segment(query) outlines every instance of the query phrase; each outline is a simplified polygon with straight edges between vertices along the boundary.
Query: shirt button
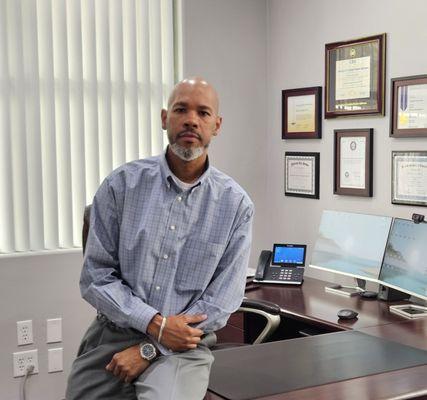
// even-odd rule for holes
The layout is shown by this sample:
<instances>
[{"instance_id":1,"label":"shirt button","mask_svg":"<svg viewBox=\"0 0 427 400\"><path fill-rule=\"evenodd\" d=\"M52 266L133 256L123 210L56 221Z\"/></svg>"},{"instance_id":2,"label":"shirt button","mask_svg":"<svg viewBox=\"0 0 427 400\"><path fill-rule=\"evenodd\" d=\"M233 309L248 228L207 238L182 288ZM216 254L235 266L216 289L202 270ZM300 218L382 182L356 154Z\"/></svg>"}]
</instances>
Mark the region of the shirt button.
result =
<instances>
[{"instance_id":1,"label":"shirt button","mask_svg":"<svg viewBox=\"0 0 427 400\"><path fill-rule=\"evenodd\" d=\"M176 229L175 225L171 225L170 228L170 230L175 230Z\"/></svg>"},{"instance_id":2,"label":"shirt button","mask_svg":"<svg viewBox=\"0 0 427 400\"><path fill-rule=\"evenodd\" d=\"M182 201L182 197L180 196L177 197L178 202L181 202Z\"/></svg>"},{"instance_id":3,"label":"shirt button","mask_svg":"<svg viewBox=\"0 0 427 400\"><path fill-rule=\"evenodd\" d=\"M163 259L167 260L168 259L168 255L166 254L164 254L163 257Z\"/></svg>"},{"instance_id":4,"label":"shirt button","mask_svg":"<svg viewBox=\"0 0 427 400\"><path fill-rule=\"evenodd\" d=\"M156 286L155 290L156 288L156 291L160 290L160 286Z\"/></svg>"}]
</instances>

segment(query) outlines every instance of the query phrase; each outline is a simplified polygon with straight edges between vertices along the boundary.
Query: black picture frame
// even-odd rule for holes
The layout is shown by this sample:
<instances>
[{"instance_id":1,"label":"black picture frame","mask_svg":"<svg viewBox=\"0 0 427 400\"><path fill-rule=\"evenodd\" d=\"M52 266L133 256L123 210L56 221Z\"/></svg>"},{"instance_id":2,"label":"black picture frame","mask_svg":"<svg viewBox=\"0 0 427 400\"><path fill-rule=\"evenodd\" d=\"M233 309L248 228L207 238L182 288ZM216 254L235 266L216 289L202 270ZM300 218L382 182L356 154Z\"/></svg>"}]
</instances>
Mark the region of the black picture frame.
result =
<instances>
[{"instance_id":1,"label":"black picture frame","mask_svg":"<svg viewBox=\"0 0 427 400\"><path fill-rule=\"evenodd\" d=\"M320 163L320 152L285 152L284 163L284 192L285 196L302 197L304 198L319 199ZM295 182L296 178L301 180L299 182Z\"/></svg>"},{"instance_id":2,"label":"black picture frame","mask_svg":"<svg viewBox=\"0 0 427 400\"><path fill-rule=\"evenodd\" d=\"M356 196L369 197L373 197L373 128L365 129L339 129L334 131L334 194ZM346 152L344 155L343 150ZM359 139L364 138L364 140Z\"/></svg>"},{"instance_id":3,"label":"black picture frame","mask_svg":"<svg viewBox=\"0 0 427 400\"><path fill-rule=\"evenodd\" d=\"M331 118L360 115L385 115L385 76L386 54L386 33L362 38L326 44L325 49L325 118Z\"/></svg>"},{"instance_id":4,"label":"black picture frame","mask_svg":"<svg viewBox=\"0 0 427 400\"><path fill-rule=\"evenodd\" d=\"M320 139L322 135L322 121L321 117L322 107L322 86L293 89L282 90L282 139ZM297 99L305 99L307 103L301 102L297 105ZM310 110L310 105L315 109ZM307 113L309 113L309 117L307 119Z\"/></svg>"}]
</instances>

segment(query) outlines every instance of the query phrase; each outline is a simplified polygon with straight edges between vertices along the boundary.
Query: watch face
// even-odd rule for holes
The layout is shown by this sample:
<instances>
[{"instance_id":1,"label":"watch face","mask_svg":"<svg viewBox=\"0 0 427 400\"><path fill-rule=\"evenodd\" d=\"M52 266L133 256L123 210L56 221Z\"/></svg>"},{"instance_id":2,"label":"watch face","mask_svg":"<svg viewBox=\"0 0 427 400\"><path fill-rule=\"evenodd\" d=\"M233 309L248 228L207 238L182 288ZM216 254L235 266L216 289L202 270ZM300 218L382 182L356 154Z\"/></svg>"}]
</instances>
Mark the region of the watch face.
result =
<instances>
[{"instance_id":1,"label":"watch face","mask_svg":"<svg viewBox=\"0 0 427 400\"><path fill-rule=\"evenodd\" d=\"M155 349L153 345L149 343L145 343L147 344L143 344L140 349L141 351L141 355L144 359L149 360L150 360L156 356L156 352Z\"/></svg>"}]
</instances>

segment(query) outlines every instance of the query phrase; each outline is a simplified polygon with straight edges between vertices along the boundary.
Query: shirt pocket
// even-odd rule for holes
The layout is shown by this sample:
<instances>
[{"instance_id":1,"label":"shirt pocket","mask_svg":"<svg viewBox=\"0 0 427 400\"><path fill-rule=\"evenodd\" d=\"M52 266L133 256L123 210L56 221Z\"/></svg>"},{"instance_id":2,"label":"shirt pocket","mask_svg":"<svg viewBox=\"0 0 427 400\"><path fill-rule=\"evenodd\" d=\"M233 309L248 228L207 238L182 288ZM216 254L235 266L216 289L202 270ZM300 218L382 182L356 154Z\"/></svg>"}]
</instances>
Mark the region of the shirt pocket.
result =
<instances>
[{"instance_id":1,"label":"shirt pocket","mask_svg":"<svg viewBox=\"0 0 427 400\"><path fill-rule=\"evenodd\" d=\"M176 278L176 284L178 289L185 291L204 291L212 278L224 251L225 245L193 239L187 239L182 249L178 263Z\"/></svg>"}]
</instances>

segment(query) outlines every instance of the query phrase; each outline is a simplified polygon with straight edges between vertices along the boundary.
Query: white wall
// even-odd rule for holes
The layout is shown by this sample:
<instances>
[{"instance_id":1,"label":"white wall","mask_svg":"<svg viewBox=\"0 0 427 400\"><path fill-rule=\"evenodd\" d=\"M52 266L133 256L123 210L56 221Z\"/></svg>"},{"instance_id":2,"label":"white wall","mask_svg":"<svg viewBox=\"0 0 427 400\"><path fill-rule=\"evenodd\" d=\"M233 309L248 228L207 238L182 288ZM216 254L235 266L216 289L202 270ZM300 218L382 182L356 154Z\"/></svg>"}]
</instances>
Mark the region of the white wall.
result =
<instances>
[{"instance_id":1,"label":"white wall","mask_svg":"<svg viewBox=\"0 0 427 400\"><path fill-rule=\"evenodd\" d=\"M183 0L184 17L183 28L184 58L183 62L184 76L201 75L213 84L218 89L220 100L220 112L223 117L222 133L213 141L209 152L212 164L234 178L250 195L256 206L253 246L250 265L254 266L260 249L270 245L264 231L265 225L263 221L267 216L268 211L263 206L269 204L265 202L267 149L266 66L266 42L267 38L266 13L266 0Z\"/></svg>"},{"instance_id":2,"label":"white wall","mask_svg":"<svg viewBox=\"0 0 427 400\"><path fill-rule=\"evenodd\" d=\"M267 242L282 241L306 242L311 250L314 243L322 210L327 209L386 215L409 218L413 212L426 213L426 209L390 204L391 150L427 150L427 139L393 139L389 137L389 118L390 78L427 73L427 25L425 19L427 12L427 2L420 0L408 2L397 0L360 0L353 2L338 0L268 0L268 65L267 76L268 96L267 131L268 153L266 174L267 184L266 197L258 207L267 207L272 210L269 222L270 229L265 230ZM386 116L349 118L323 120L323 136L321 140L295 140L281 141L281 90L313 86L324 86L324 45L328 43L377 34L387 32L386 95ZM374 197L368 198L333 195L333 130L339 128L374 128ZM284 151L311 151L320 152L320 200L302 199L283 196ZM331 275L321 274L324 278L334 279ZM318 272L308 270L308 275Z\"/></svg>"},{"instance_id":3,"label":"white wall","mask_svg":"<svg viewBox=\"0 0 427 400\"><path fill-rule=\"evenodd\" d=\"M95 315L93 309L80 298L78 284L82 261L82 256L80 251L62 254L4 257L0 258L0 316L0 330L1 334L0 351L0 400L19 400L19 386L23 378L12 378L12 353L18 351L24 351L37 348L39 360L39 374L31 376L27 384L27 400L59 400L64 398L65 386L71 363L74 358L83 333ZM17 346L16 329L16 321L29 319L33 320L34 345ZM46 319L62 317L63 321L63 342L54 344L46 344ZM64 372L47 373L47 360L48 348L64 347Z\"/></svg>"}]
</instances>

